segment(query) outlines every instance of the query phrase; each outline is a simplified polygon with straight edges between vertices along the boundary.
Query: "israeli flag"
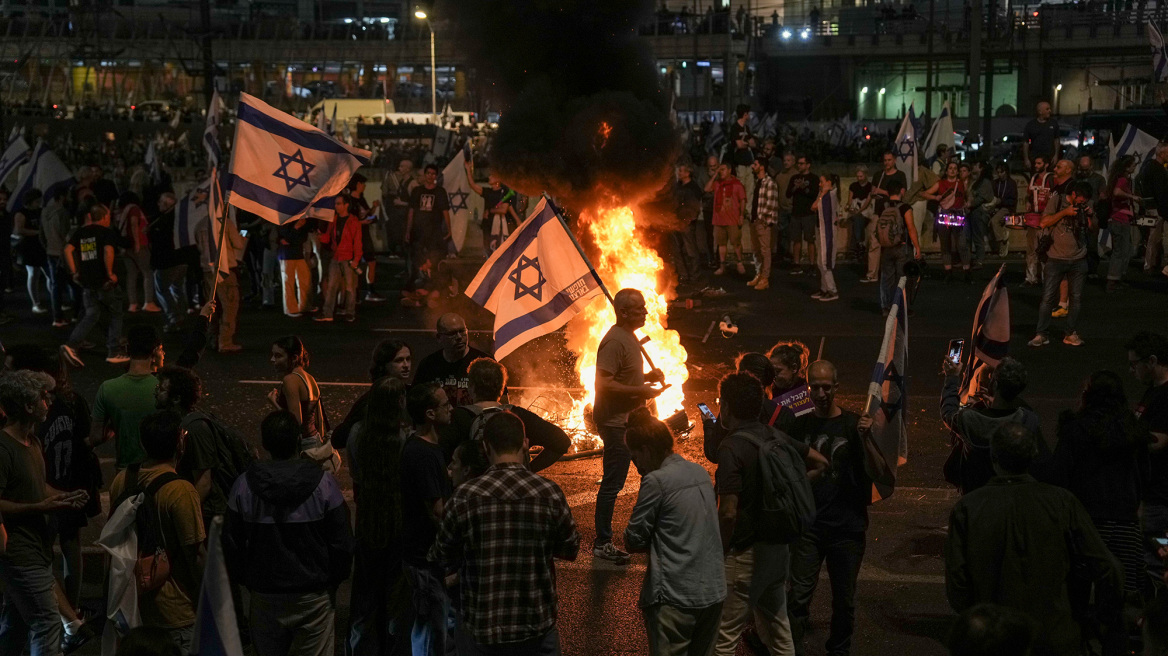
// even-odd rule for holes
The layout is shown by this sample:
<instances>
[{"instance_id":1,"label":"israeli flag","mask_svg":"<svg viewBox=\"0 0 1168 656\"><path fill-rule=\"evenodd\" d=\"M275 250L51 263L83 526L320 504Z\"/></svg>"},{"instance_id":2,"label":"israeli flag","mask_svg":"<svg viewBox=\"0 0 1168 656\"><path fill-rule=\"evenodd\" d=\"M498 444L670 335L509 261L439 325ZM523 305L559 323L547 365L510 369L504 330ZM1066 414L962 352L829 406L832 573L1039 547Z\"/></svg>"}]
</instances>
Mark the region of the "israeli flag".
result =
<instances>
[{"instance_id":1,"label":"israeli flag","mask_svg":"<svg viewBox=\"0 0 1168 656\"><path fill-rule=\"evenodd\" d=\"M31 148L21 136L17 135L11 138L2 156L0 156L0 185L21 165L28 161L30 154Z\"/></svg>"},{"instance_id":2,"label":"israeli flag","mask_svg":"<svg viewBox=\"0 0 1168 656\"><path fill-rule=\"evenodd\" d=\"M219 128L223 103L216 89L212 96L207 112L203 141L203 146L207 153L209 167L218 168L222 162L222 152L219 140Z\"/></svg>"},{"instance_id":3,"label":"israeli flag","mask_svg":"<svg viewBox=\"0 0 1168 656\"><path fill-rule=\"evenodd\" d=\"M1141 172L1144 161L1154 156L1158 142L1156 138L1129 124L1116 141L1113 133L1109 146L1108 168L1120 158L1126 155L1130 155L1136 158L1136 170Z\"/></svg>"},{"instance_id":4,"label":"israeli flag","mask_svg":"<svg viewBox=\"0 0 1168 656\"><path fill-rule=\"evenodd\" d=\"M218 216L218 210L214 205L215 199L214 194L215 184L214 174L181 198L176 206L173 238L176 249L197 245L197 236L200 228L210 217Z\"/></svg>"},{"instance_id":5,"label":"israeli flag","mask_svg":"<svg viewBox=\"0 0 1168 656\"><path fill-rule=\"evenodd\" d=\"M836 195L837 193L835 189L820 196L818 208L819 235L818 244L818 264L828 271L833 271L836 255L835 233L836 229L835 222L838 218L839 210L839 203Z\"/></svg>"},{"instance_id":6,"label":"israeli flag","mask_svg":"<svg viewBox=\"0 0 1168 656\"><path fill-rule=\"evenodd\" d=\"M897 467L907 462L907 443L906 414L908 401L906 377L908 330L907 323L907 306L905 292L906 279L901 276L886 323L884 337L869 387L866 414L873 418L872 432L874 442L887 465L889 476L873 482L872 500L877 501L888 497L894 492Z\"/></svg>"},{"instance_id":7,"label":"israeli flag","mask_svg":"<svg viewBox=\"0 0 1168 656\"><path fill-rule=\"evenodd\" d=\"M461 251L464 243L467 229L472 214L469 204L472 193L470 186L465 164L471 157L468 143L451 160L443 170L439 183L448 193L451 218L451 236L457 250Z\"/></svg>"},{"instance_id":8,"label":"israeli flag","mask_svg":"<svg viewBox=\"0 0 1168 656\"><path fill-rule=\"evenodd\" d=\"M901 124L900 129L893 145L893 152L896 157L896 168L905 173L908 187L915 183L918 165L917 130L915 126L914 110L911 104Z\"/></svg>"},{"instance_id":9,"label":"israeli flag","mask_svg":"<svg viewBox=\"0 0 1168 656\"><path fill-rule=\"evenodd\" d=\"M965 367L960 389L961 404L966 404L989 392L988 381L989 375L1007 354L1011 335L1010 312L1008 292L1003 277L1006 265L1004 263L984 290L975 313L971 337L967 344L972 345L963 355Z\"/></svg>"},{"instance_id":10,"label":"israeli flag","mask_svg":"<svg viewBox=\"0 0 1168 656\"><path fill-rule=\"evenodd\" d=\"M222 545L223 518L220 514L212 520L209 534L204 572L199 597L191 653L203 656L235 656L243 653Z\"/></svg>"},{"instance_id":11,"label":"israeli flag","mask_svg":"<svg viewBox=\"0 0 1168 656\"><path fill-rule=\"evenodd\" d=\"M495 315L494 332L494 356L500 360L528 341L556 330L563 326L595 297L602 294L598 276L581 253L567 227L544 197L532 213L490 257L465 291L467 296Z\"/></svg>"},{"instance_id":12,"label":"israeli flag","mask_svg":"<svg viewBox=\"0 0 1168 656\"><path fill-rule=\"evenodd\" d=\"M238 108L238 119L230 173L225 177L224 187L229 205L254 213L268 221L280 225L308 215L331 222L335 196L343 192L352 176L360 166L369 164L371 152L344 144L321 131L274 108L248 94L242 92Z\"/></svg>"},{"instance_id":13,"label":"israeli flag","mask_svg":"<svg viewBox=\"0 0 1168 656\"><path fill-rule=\"evenodd\" d=\"M947 145L949 152L953 152L955 144L953 125L949 102L945 101L938 117L932 124L923 144L923 160L930 165L936 158L936 149L941 144Z\"/></svg>"},{"instance_id":14,"label":"israeli flag","mask_svg":"<svg viewBox=\"0 0 1168 656\"><path fill-rule=\"evenodd\" d=\"M1149 39L1153 57L1152 65L1154 74L1153 78L1155 82L1163 82L1168 81L1168 50L1166 50L1164 41L1161 34L1152 21L1148 21L1147 26Z\"/></svg>"},{"instance_id":15,"label":"israeli flag","mask_svg":"<svg viewBox=\"0 0 1168 656\"><path fill-rule=\"evenodd\" d=\"M161 167L161 163L158 157L156 147L157 139L150 141L144 157L144 163L151 176L152 181L156 184L162 180Z\"/></svg>"},{"instance_id":16,"label":"israeli flag","mask_svg":"<svg viewBox=\"0 0 1168 656\"><path fill-rule=\"evenodd\" d=\"M74 176L65 164L51 151L43 140L39 140L28 162L21 170L20 179L9 201L9 212L16 212L22 207L22 198L27 191L35 188L42 192L42 207L54 199L66 193L75 183Z\"/></svg>"}]
</instances>

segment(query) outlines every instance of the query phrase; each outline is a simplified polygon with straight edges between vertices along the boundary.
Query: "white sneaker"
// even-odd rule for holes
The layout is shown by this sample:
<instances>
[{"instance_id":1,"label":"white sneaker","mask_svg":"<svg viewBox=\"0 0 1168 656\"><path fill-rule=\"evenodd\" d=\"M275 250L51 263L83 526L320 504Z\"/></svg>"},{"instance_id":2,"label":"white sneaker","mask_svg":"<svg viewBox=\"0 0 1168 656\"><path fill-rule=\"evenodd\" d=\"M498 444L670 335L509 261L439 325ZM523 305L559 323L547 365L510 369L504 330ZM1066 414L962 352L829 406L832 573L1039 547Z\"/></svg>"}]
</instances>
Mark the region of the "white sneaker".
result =
<instances>
[{"instance_id":1,"label":"white sneaker","mask_svg":"<svg viewBox=\"0 0 1168 656\"><path fill-rule=\"evenodd\" d=\"M603 545L593 547L593 557L623 565L628 564L630 557L629 553L619 549L610 542Z\"/></svg>"},{"instance_id":2,"label":"white sneaker","mask_svg":"<svg viewBox=\"0 0 1168 656\"><path fill-rule=\"evenodd\" d=\"M33 305L32 312L35 314L44 314L49 312L48 308L41 305Z\"/></svg>"}]
</instances>

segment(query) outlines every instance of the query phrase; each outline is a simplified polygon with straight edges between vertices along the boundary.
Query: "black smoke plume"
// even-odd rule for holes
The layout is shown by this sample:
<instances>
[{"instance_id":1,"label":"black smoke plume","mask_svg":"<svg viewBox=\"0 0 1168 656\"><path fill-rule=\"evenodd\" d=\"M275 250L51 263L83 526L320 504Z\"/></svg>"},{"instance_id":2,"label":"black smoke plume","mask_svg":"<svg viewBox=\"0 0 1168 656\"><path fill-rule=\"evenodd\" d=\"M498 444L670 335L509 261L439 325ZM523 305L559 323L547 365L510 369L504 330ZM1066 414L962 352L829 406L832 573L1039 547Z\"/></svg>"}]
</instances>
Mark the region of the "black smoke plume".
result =
<instances>
[{"instance_id":1,"label":"black smoke plume","mask_svg":"<svg viewBox=\"0 0 1168 656\"><path fill-rule=\"evenodd\" d=\"M637 27L652 15L654 0L449 0L445 14L456 18L459 39L479 77L486 80L491 99L501 105L502 117L490 156L492 172L525 194L550 193L573 210L631 204L657 191L666 180L680 147L668 115L668 96L659 87L655 61L645 39L637 37Z\"/></svg>"}]
</instances>

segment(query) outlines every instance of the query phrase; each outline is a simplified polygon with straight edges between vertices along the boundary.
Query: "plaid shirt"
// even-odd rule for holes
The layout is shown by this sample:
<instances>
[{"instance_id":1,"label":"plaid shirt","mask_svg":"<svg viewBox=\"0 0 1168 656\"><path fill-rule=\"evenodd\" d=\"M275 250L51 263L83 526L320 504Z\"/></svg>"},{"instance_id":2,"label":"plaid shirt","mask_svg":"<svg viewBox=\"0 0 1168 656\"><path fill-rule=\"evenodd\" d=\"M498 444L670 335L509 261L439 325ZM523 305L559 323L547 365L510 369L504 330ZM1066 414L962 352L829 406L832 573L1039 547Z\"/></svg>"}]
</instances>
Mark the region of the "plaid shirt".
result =
<instances>
[{"instance_id":1,"label":"plaid shirt","mask_svg":"<svg viewBox=\"0 0 1168 656\"><path fill-rule=\"evenodd\" d=\"M779 197L777 184L769 175L765 175L760 179L756 179L755 186L755 193L758 199L757 206L751 218L752 222L762 221L768 224L773 224L777 222L779 209Z\"/></svg>"},{"instance_id":2,"label":"plaid shirt","mask_svg":"<svg viewBox=\"0 0 1168 656\"><path fill-rule=\"evenodd\" d=\"M435 543L429 552L430 560L459 569L465 622L476 642L485 646L523 641L543 635L555 625L557 614L557 596L553 558L575 560L579 551L580 536L563 492L557 484L530 472L521 464L501 463L491 467L482 475L459 486L447 504Z\"/></svg>"}]
</instances>

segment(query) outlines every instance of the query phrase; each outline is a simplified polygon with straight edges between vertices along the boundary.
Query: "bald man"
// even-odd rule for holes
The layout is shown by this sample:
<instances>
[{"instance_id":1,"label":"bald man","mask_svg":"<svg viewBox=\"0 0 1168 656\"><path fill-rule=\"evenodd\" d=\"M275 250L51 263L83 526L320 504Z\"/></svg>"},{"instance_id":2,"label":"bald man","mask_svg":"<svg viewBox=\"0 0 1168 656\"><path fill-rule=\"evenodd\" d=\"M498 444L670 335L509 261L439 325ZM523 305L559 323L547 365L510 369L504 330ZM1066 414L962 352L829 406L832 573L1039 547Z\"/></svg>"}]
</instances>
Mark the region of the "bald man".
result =
<instances>
[{"instance_id":1,"label":"bald man","mask_svg":"<svg viewBox=\"0 0 1168 656\"><path fill-rule=\"evenodd\" d=\"M629 563L629 553L613 545L612 518L616 500L625 482L631 462L631 454L625 441L625 432L629 413L661 393L662 387L655 385L664 382L663 372L655 369L645 374L640 342L635 331L645 325L647 310L643 293L634 289L622 289L612 298L617 321L608 331L599 345L596 357L596 399L593 411L593 419L604 446L602 478L596 499L595 517L596 535L593 547L593 557L623 565Z\"/></svg>"},{"instance_id":2,"label":"bald man","mask_svg":"<svg viewBox=\"0 0 1168 656\"><path fill-rule=\"evenodd\" d=\"M441 349L425 357L418 365L414 384L436 382L443 387L453 406L456 407L473 403L469 389L468 366L474 360L481 357L488 358L492 356L469 346L469 333L464 319L456 313L447 313L438 318L436 329L436 335Z\"/></svg>"},{"instance_id":3,"label":"bald man","mask_svg":"<svg viewBox=\"0 0 1168 656\"><path fill-rule=\"evenodd\" d=\"M858 574L865 548L865 534L868 524L867 507L871 500L872 480L887 477L888 467L871 437L872 419L841 408L834 402L839 382L835 365L820 359L808 367L808 381L814 406L813 411L798 417L785 408L777 426L791 438L805 443L828 459L829 470L811 483L816 502L816 522L791 547L790 594L788 598L788 611L797 655L803 653L803 639L809 623L809 612L821 567L826 559L832 594L832 617L825 650L830 654L845 654L849 652L854 625L854 598Z\"/></svg>"},{"instance_id":4,"label":"bald man","mask_svg":"<svg viewBox=\"0 0 1168 656\"><path fill-rule=\"evenodd\" d=\"M1060 154L1061 148L1059 124L1053 117L1050 102L1042 101L1036 105L1036 118L1031 120L1024 128L1022 145L1024 166L1029 170L1034 157L1043 157L1048 162L1056 161Z\"/></svg>"}]
</instances>

